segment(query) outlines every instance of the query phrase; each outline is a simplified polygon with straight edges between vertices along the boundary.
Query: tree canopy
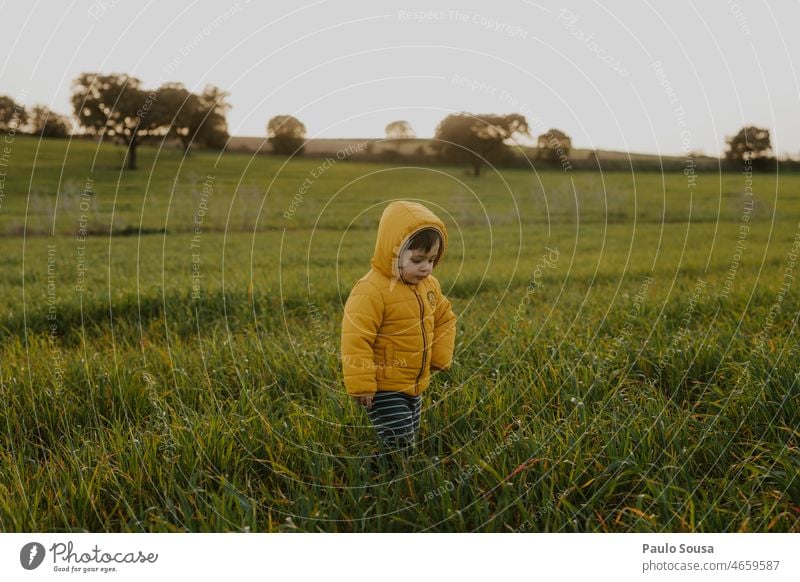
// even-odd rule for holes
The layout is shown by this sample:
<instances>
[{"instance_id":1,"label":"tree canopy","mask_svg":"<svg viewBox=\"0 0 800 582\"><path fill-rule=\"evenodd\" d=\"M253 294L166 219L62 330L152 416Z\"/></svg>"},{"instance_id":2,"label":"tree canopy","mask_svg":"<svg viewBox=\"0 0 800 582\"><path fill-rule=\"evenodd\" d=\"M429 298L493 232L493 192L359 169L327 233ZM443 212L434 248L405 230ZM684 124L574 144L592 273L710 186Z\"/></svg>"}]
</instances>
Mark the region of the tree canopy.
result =
<instances>
[{"instance_id":1,"label":"tree canopy","mask_svg":"<svg viewBox=\"0 0 800 582\"><path fill-rule=\"evenodd\" d=\"M65 116L56 113L52 111L47 107L42 105L37 105L32 108L28 118L28 123L31 133L47 138L64 138L69 135L72 125L70 119Z\"/></svg>"},{"instance_id":2,"label":"tree canopy","mask_svg":"<svg viewBox=\"0 0 800 582\"><path fill-rule=\"evenodd\" d=\"M528 122L522 114L499 115L458 113L449 115L437 125L435 137L436 142L434 146L440 155L450 161L467 163L471 165L475 176L479 176L483 163L496 161L508 154L507 146L517 136L529 136Z\"/></svg>"},{"instance_id":3,"label":"tree canopy","mask_svg":"<svg viewBox=\"0 0 800 582\"><path fill-rule=\"evenodd\" d=\"M76 117L81 125L92 135L111 136L119 135L126 141L128 148L128 169L136 169L136 149L144 137L155 135L163 135L167 133L172 115L163 103L159 101L157 91L149 92L141 88L140 79L123 74L113 74L83 73L73 81L72 105Z\"/></svg>"},{"instance_id":4,"label":"tree canopy","mask_svg":"<svg viewBox=\"0 0 800 582\"><path fill-rule=\"evenodd\" d=\"M11 98L0 94L0 130L7 131L9 128L16 129L25 124L27 120L27 113L23 105L17 103Z\"/></svg>"},{"instance_id":5,"label":"tree canopy","mask_svg":"<svg viewBox=\"0 0 800 582\"><path fill-rule=\"evenodd\" d=\"M296 118L290 115L279 115L271 118L268 122L267 128L268 140L272 146L274 152L282 154L301 154L306 138L306 126Z\"/></svg>"},{"instance_id":6,"label":"tree canopy","mask_svg":"<svg viewBox=\"0 0 800 582\"><path fill-rule=\"evenodd\" d=\"M212 85L208 85L201 94L194 94L179 83L166 83L156 90L144 90L139 79L123 74L113 74L84 73L73 82L72 106L77 119L90 135L119 136L127 143L129 169L136 169L136 150L143 140L152 136L173 137L179 140L187 153L193 144L218 148L224 147L229 137L226 116L231 106L225 101L229 94Z\"/></svg>"},{"instance_id":7,"label":"tree canopy","mask_svg":"<svg viewBox=\"0 0 800 582\"><path fill-rule=\"evenodd\" d=\"M416 135L410 123L404 120L392 121L385 127L386 137L388 139L408 139L416 137Z\"/></svg>"},{"instance_id":8,"label":"tree canopy","mask_svg":"<svg viewBox=\"0 0 800 582\"><path fill-rule=\"evenodd\" d=\"M726 155L729 159L736 160L753 159L751 160L766 158L771 154L771 148L770 133L768 129L760 128L753 126L745 126L736 135L728 137L726 141L728 148Z\"/></svg>"},{"instance_id":9,"label":"tree canopy","mask_svg":"<svg viewBox=\"0 0 800 582\"><path fill-rule=\"evenodd\" d=\"M537 141L537 158L554 162L559 161L565 163L568 159L571 148L571 138L561 130L553 128L538 136Z\"/></svg>"},{"instance_id":10,"label":"tree canopy","mask_svg":"<svg viewBox=\"0 0 800 582\"><path fill-rule=\"evenodd\" d=\"M167 83L158 89L158 98L168 112L172 112L168 134L179 139L185 152L188 153L192 145L220 149L225 145L229 138L226 116L231 107L225 100L230 94L212 85L208 85L201 94L192 93L180 83Z\"/></svg>"}]
</instances>

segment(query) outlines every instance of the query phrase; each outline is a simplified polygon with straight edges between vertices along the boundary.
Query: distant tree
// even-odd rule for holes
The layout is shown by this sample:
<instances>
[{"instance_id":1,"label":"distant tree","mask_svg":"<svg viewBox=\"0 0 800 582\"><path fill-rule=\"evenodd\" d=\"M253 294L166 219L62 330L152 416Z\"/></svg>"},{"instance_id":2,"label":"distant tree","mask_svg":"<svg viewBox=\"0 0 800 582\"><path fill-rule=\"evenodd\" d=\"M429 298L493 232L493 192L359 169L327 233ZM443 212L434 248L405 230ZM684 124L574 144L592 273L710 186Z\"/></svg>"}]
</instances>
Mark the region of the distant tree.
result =
<instances>
[{"instance_id":1,"label":"distant tree","mask_svg":"<svg viewBox=\"0 0 800 582\"><path fill-rule=\"evenodd\" d=\"M390 122L385 128L385 130L387 139L407 139L414 138L417 136L409 122L402 120Z\"/></svg>"},{"instance_id":2,"label":"distant tree","mask_svg":"<svg viewBox=\"0 0 800 582\"><path fill-rule=\"evenodd\" d=\"M302 152L306 136L306 128L304 124L294 117L289 115L281 115L273 117L269 121L267 127L268 140L272 146L274 152L282 154L298 154Z\"/></svg>"},{"instance_id":3,"label":"distant tree","mask_svg":"<svg viewBox=\"0 0 800 582\"><path fill-rule=\"evenodd\" d=\"M475 176L479 176L484 160L495 161L508 155L507 145L518 135L529 136L529 128L525 117L520 114L499 115L489 114L475 115L461 113L449 115L437 125L435 137L436 141L434 145L439 155L450 161L467 163L471 165Z\"/></svg>"},{"instance_id":4,"label":"distant tree","mask_svg":"<svg viewBox=\"0 0 800 582\"><path fill-rule=\"evenodd\" d=\"M138 146L147 136L164 135L168 132L172 115L167 105L159 102L158 91L147 91L142 88L139 79L123 74L113 74L83 73L73 81L72 105L76 117L89 135L120 136L127 146L128 169L136 169L136 155Z\"/></svg>"},{"instance_id":5,"label":"distant tree","mask_svg":"<svg viewBox=\"0 0 800 582\"><path fill-rule=\"evenodd\" d=\"M565 161L569 155L571 148L571 138L562 131L557 129L551 129L537 137L537 158L552 161Z\"/></svg>"},{"instance_id":6,"label":"distant tree","mask_svg":"<svg viewBox=\"0 0 800 582\"><path fill-rule=\"evenodd\" d=\"M771 152L771 147L770 134L769 130L752 126L748 126L741 129L736 135L728 137L726 140L728 147L726 154L727 158L733 160L740 160L749 159L753 160L767 158Z\"/></svg>"},{"instance_id":7,"label":"distant tree","mask_svg":"<svg viewBox=\"0 0 800 582\"><path fill-rule=\"evenodd\" d=\"M212 85L207 86L201 95L194 94L179 83L168 83L159 88L158 100L171 115L168 134L179 139L184 150L187 155L193 144L203 147L222 148L229 138L226 115L231 106L224 100L229 94Z\"/></svg>"},{"instance_id":8,"label":"distant tree","mask_svg":"<svg viewBox=\"0 0 800 582\"><path fill-rule=\"evenodd\" d=\"M220 149L224 147L230 138L227 121L227 114L233 106L226 100L231 94L213 85L207 85L204 90L199 96L206 118L198 129L198 138L206 147Z\"/></svg>"},{"instance_id":9,"label":"distant tree","mask_svg":"<svg viewBox=\"0 0 800 582\"><path fill-rule=\"evenodd\" d=\"M177 138L182 144L184 151L188 153L191 146L193 130L199 126L197 119L200 105L198 96L191 92L181 83L167 83L158 88L158 98L163 107L170 113L170 122L168 132L169 136Z\"/></svg>"},{"instance_id":10,"label":"distant tree","mask_svg":"<svg viewBox=\"0 0 800 582\"><path fill-rule=\"evenodd\" d=\"M0 130L5 131L12 129L17 130L20 126L25 124L27 120L27 113L23 105L17 103L11 98L0 94Z\"/></svg>"},{"instance_id":11,"label":"distant tree","mask_svg":"<svg viewBox=\"0 0 800 582\"><path fill-rule=\"evenodd\" d=\"M53 138L64 138L68 136L71 130L72 124L70 120L65 116L55 113L45 106L38 105L33 107L28 118L28 125L31 133L42 137Z\"/></svg>"}]
</instances>

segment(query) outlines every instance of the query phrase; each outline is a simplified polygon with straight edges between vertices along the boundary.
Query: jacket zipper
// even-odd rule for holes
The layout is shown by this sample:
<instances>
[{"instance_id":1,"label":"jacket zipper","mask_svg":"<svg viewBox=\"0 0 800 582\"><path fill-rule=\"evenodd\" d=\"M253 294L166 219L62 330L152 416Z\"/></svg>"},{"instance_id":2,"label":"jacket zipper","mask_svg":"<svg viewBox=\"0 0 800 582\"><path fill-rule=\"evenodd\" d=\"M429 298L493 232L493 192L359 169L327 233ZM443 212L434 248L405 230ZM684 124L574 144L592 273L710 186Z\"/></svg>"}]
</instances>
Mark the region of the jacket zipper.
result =
<instances>
[{"instance_id":1,"label":"jacket zipper","mask_svg":"<svg viewBox=\"0 0 800 582\"><path fill-rule=\"evenodd\" d=\"M427 347L427 343L424 325L424 306L420 296L415 289L414 293L419 305L420 311L420 322L423 340L423 345L422 364L416 380L416 393L419 394L419 381L424 371L426 358Z\"/></svg>"}]
</instances>

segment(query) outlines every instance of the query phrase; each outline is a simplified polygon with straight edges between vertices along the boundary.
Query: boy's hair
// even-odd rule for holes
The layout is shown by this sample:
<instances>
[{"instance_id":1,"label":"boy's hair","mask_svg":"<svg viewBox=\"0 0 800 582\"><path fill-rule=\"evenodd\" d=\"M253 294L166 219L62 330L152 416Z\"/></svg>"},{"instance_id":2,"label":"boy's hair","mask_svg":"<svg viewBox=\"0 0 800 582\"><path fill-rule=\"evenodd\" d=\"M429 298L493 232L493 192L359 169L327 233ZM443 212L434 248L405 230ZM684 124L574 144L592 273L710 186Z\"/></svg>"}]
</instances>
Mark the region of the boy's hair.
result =
<instances>
[{"instance_id":1,"label":"boy's hair","mask_svg":"<svg viewBox=\"0 0 800 582\"><path fill-rule=\"evenodd\" d=\"M408 250L421 250L428 253L437 241L439 242L439 250L441 253L442 247L442 243L441 236L438 231L432 228L426 228L415 234L408 243Z\"/></svg>"}]
</instances>

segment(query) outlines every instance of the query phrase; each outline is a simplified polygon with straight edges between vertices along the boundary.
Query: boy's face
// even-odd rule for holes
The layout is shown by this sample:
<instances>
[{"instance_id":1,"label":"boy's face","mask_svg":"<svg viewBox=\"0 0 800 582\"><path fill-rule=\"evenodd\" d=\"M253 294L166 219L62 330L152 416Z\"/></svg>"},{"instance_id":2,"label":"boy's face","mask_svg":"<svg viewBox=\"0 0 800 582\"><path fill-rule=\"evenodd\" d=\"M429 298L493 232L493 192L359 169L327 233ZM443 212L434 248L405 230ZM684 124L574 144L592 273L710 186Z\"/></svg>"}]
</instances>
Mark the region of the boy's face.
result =
<instances>
[{"instance_id":1,"label":"boy's face","mask_svg":"<svg viewBox=\"0 0 800 582\"><path fill-rule=\"evenodd\" d=\"M432 246L429 252L419 249L410 249L403 252L400 258L400 272L404 281L410 284L416 284L425 279L433 271L434 263L439 251L439 241L436 241Z\"/></svg>"}]
</instances>

